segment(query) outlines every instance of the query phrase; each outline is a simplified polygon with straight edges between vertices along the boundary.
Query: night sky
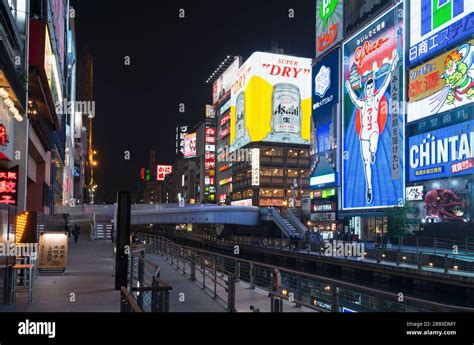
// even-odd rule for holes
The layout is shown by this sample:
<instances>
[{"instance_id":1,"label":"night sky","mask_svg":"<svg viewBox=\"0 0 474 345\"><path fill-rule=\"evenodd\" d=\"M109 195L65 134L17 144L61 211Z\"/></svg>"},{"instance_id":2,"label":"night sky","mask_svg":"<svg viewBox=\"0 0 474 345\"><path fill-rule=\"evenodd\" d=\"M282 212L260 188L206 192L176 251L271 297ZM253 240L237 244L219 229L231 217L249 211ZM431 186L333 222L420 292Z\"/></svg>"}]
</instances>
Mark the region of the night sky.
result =
<instances>
[{"instance_id":1,"label":"night sky","mask_svg":"<svg viewBox=\"0 0 474 345\"><path fill-rule=\"evenodd\" d=\"M184 121L192 125L203 119L205 103L210 104L212 97L212 83L206 84L206 80L227 55L241 55L245 61L254 51L271 51L272 41L285 50L285 54L314 58L315 1L301 0L260 1L255 0L223 1L206 0L200 1L124 1L70 0L76 11L76 31L79 51L87 45L93 53L94 63L94 99L96 103L96 116L94 120L93 140L98 152L99 169L96 173L100 200L112 201L117 190L137 191L140 168L147 164L150 149L157 150L157 163L173 163L175 156L175 128L178 121ZM180 114L177 107L182 101L186 107L186 113ZM126 150L131 151L131 161L126 161L123 155ZM185 19L179 19L179 8L185 9ZM131 66L124 65L124 56L130 56ZM294 9L294 18L288 18L289 9Z\"/></svg>"}]
</instances>

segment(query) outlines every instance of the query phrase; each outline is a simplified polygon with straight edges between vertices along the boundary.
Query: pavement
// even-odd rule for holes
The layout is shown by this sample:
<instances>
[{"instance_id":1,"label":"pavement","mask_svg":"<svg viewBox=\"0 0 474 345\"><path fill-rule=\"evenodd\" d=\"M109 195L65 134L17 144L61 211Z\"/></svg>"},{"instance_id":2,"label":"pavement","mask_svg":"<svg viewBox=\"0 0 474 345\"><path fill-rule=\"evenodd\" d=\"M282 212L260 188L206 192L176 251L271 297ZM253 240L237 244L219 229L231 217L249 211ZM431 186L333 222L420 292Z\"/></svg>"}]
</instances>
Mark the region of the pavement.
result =
<instances>
[{"instance_id":1,"label":"pavement","mask_svg":"<svg viewBox=\"0 0 474 345\"><path fill-rule=\"evenodd\" d=\"M64 274L60 273L37 274L33 286L33 303L27 304L27 292L23 291L23 287L19 286L16 299L16 303L6 307L0 307L0 311L25 312L120 312L120 291L114 290L115 281L114 274L114 266L113 247L110 241L91 241L89 231L85 229L81 233L77 244L70 238L67 266Z\"/></svg>"}]
</instances>

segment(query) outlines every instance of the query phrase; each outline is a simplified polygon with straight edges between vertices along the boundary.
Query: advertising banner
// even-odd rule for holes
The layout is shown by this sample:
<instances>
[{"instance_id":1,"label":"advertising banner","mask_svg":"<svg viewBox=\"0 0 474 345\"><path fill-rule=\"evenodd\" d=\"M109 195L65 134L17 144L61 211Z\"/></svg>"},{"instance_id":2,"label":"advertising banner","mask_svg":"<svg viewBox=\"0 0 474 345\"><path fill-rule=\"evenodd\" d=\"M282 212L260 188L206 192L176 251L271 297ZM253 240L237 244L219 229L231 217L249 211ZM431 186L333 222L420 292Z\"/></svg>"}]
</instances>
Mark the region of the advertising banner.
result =
<instances>
[{"instance_id":1,"label":"advertising banner","mask_svg":"<svg viewBox=\"0 0 474 345\"><path fill-rule=\"evenodd\" d=\"M185 159L189 158L193 158L196 157L196 133L187 133L189 134L185 134L184 141L184 151L183 155Z\"/></svg>"},{"instance_id":2,"label":"advertising banner","mask_svg":"<svg viewBox=\"0 0 474 345\"><path fill-rule=\"evenodd\" d=\"M239 68L239 63L240 59L236 58L232 64L220 75L218 79L214 81L213 86L213 104L219 103L219 101L227 95L230 91L233 83L237 77L237 75Z\"/></svg>"},{"instance_id":3,"label":"advertising banner","mask_svg":"<svg viewBox=\"0 0 474 345\"><path fill-rule=\"evenodd\" d=\"M43 270L60 270L64 271L66 267L67 263L68 249L68 233L54 232L41 232L39 239L39 248L38 269Z\"/></svg>"},{"instance_id":4,"label":"advertising banner","mask_svg":"<svg viewBox=\"0 0 474 345\"><path fill-rule=\"evenodd\" d=\"M343 38L343 0L316 0L316 57L327 51L336 44Z\"/></svg>"},{"instance_id":5,"label":"advertising banner","mask_svg":"<svg viewBox=\"0 0 474 345\"><path fill-rule=\"evenodd\" d=\"M423 200L423 198L424 186L422 185L420 186L414 186L406 187L406 200L409 201L418 201Z\"/></svg>"},{"instance_id":6,"label":"advertising banner","mask_svg":"<svg viewBox=\"0 0 474 345\"><path fill-rule=\"evenodd\" d=\"M474 155L474 119L463 123L451 126L420 135L414 136L409 138L409 181L415 181L452 177L474 173L474 167L473 163Z\"/></svg>"},{"instance_id":7,"label":"advertising banner","mask_svg":"<svg viewBox=\"0 0 474 345\"><path fill-rule=\"evenodd\" d=\"M160 181L164 181L166 176L172 173L172 166L170 165L157 165L157 180Z\"/></svg>"},{"instance_id":8,"label":"advertising banner","mask_svg":"<svg viewBox=\"0 0 474 345\"><path fill-rule=\"evenodd\" d=\"M8 169L0 168L0 205L10 205L15 206L17 205L18 191L18 184L19 178L18 174L19 168L18 166Z\"/></svg>"},{"instance_id":9,"label":"advertising banner","mask_svg":"<svg viewBox=\"0 0 474 345\"><path fill-rule=\"evenodd\" d=\"M473 63L474 53L474 40L470 40L469 42L460 44L452 50L437 57L414 69L409 72L407 122L412 122L418 120L463 106L474 102L474 67Z\"/></svg>"},{"instance_id":10,"label":"advertising banner","mask_svg":"<svg viewBox=\"0 0 474 345\"><path fill-rule=\"evenodd\" d=\"M410 47L408 56L409 64L412 65L449 46L474 33L474 1L470 0L410 0Z\"/></svg>"},{"instance_id":11,"label":"advertising banner","mask_svg":"<svg viewBox=\"0 0 474 345\"><path fill-rule=\"evenodd\" d=\"M257 141L290 143L297 144L310 144L311 92L311 59L260 52L254 52L242 66L239 71L238 77L232 87L231 96L231 135L230 139L232 151L249 143Z\"/></svg>"},{"instance_id":12,"label":"advertising banner","mask_svg":"<svg viewBox=\"0 0 474 345\"><path fill-rule=\"evenodd\" d=\"M404 116L402 108L404 91L403 40L403 5L399 4L373 21L343 45L344 71L342 129L342 137L343 209L390 207L401 204L404 199Z\"/></svg>"},{"instance_id":13,"label":"advertising banner","mask_svg":"<svg viewBox=\"0 0 474 345\"><path fill-rule=\"evenodd\" d=\"M312 107L312 113L315 132L314 136L315 144L314 148L315 153L312 159L310 185L317 188L336 183L336 169L337 163L336 150L338 123L339 103L340 53L339 49L333 52L313 66L312 79L313 84Z\"/></svg>"},{"instance_id":14,"label":"advertising banner","mask_svg":"<svg viewBox=\"0 0 474 345\"><path fill-rule=\"evenodd\" d=\"M215 110L212 105L207 105L206 104L205 109L206 118L214 119L215 117Z\"/></svg>"}]
</instances>

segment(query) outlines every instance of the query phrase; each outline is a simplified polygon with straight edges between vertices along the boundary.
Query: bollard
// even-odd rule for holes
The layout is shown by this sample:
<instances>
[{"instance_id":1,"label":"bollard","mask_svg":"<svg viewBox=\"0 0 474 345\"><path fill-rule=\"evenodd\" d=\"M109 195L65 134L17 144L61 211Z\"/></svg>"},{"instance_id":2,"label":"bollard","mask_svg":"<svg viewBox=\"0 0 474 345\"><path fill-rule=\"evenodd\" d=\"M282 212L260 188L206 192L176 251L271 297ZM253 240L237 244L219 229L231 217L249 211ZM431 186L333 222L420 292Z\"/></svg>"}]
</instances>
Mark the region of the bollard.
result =
<instances>
[{"instance_id":1,"label":"bollard","mask_svg":"<svg viewBox=\"0 0 474 345\"><path fill-rule=\"evenodd\" d=\"M190 279L193 281L197 280L196 279L196 258L194 252L191 256L191 260L190 267L191 265Z\"/></svg>"},{"instance_id":2,"label":"bollard","mask_svg":"<svg viewBox=\"0 0 474 345\"><path fill-rule=\"evenodd\" d=\"M249 274L250 276L250 282L249 289L255 289L255 282L256 274L256 270L253 264L250 264Z\"/></svg>"},{"instance_id":3,"label":"bollard","mask_svg":"<svg viewBox=\"0 0 474 345\"><path fill-rule=\"evenodd\" d=\"M235 312L235 279L233 276L229 276L228 279L228 311L231 312Z\"/></svg>"}]
</instances>

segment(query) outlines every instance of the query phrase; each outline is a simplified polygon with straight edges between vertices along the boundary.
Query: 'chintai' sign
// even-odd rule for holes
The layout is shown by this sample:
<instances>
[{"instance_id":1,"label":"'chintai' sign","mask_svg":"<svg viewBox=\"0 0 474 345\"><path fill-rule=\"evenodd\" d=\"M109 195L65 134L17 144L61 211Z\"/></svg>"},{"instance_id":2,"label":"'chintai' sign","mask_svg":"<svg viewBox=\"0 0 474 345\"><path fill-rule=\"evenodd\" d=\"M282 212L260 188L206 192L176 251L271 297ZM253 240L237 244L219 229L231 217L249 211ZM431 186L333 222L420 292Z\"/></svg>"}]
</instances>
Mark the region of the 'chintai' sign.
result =
<instances>
[{"instance_id":1,"label":"'chintai' sign","mask_svg":"<svg viewBox=\"0 0 474 345\"><path fill-rule=\"evenodd\" d=\"M415 181L455 176L474 173L473 158L474 160L474 121L470 121L444 128L420 135L409 138L409 177L410 181Z\"/></svg>"}]
</instances>

